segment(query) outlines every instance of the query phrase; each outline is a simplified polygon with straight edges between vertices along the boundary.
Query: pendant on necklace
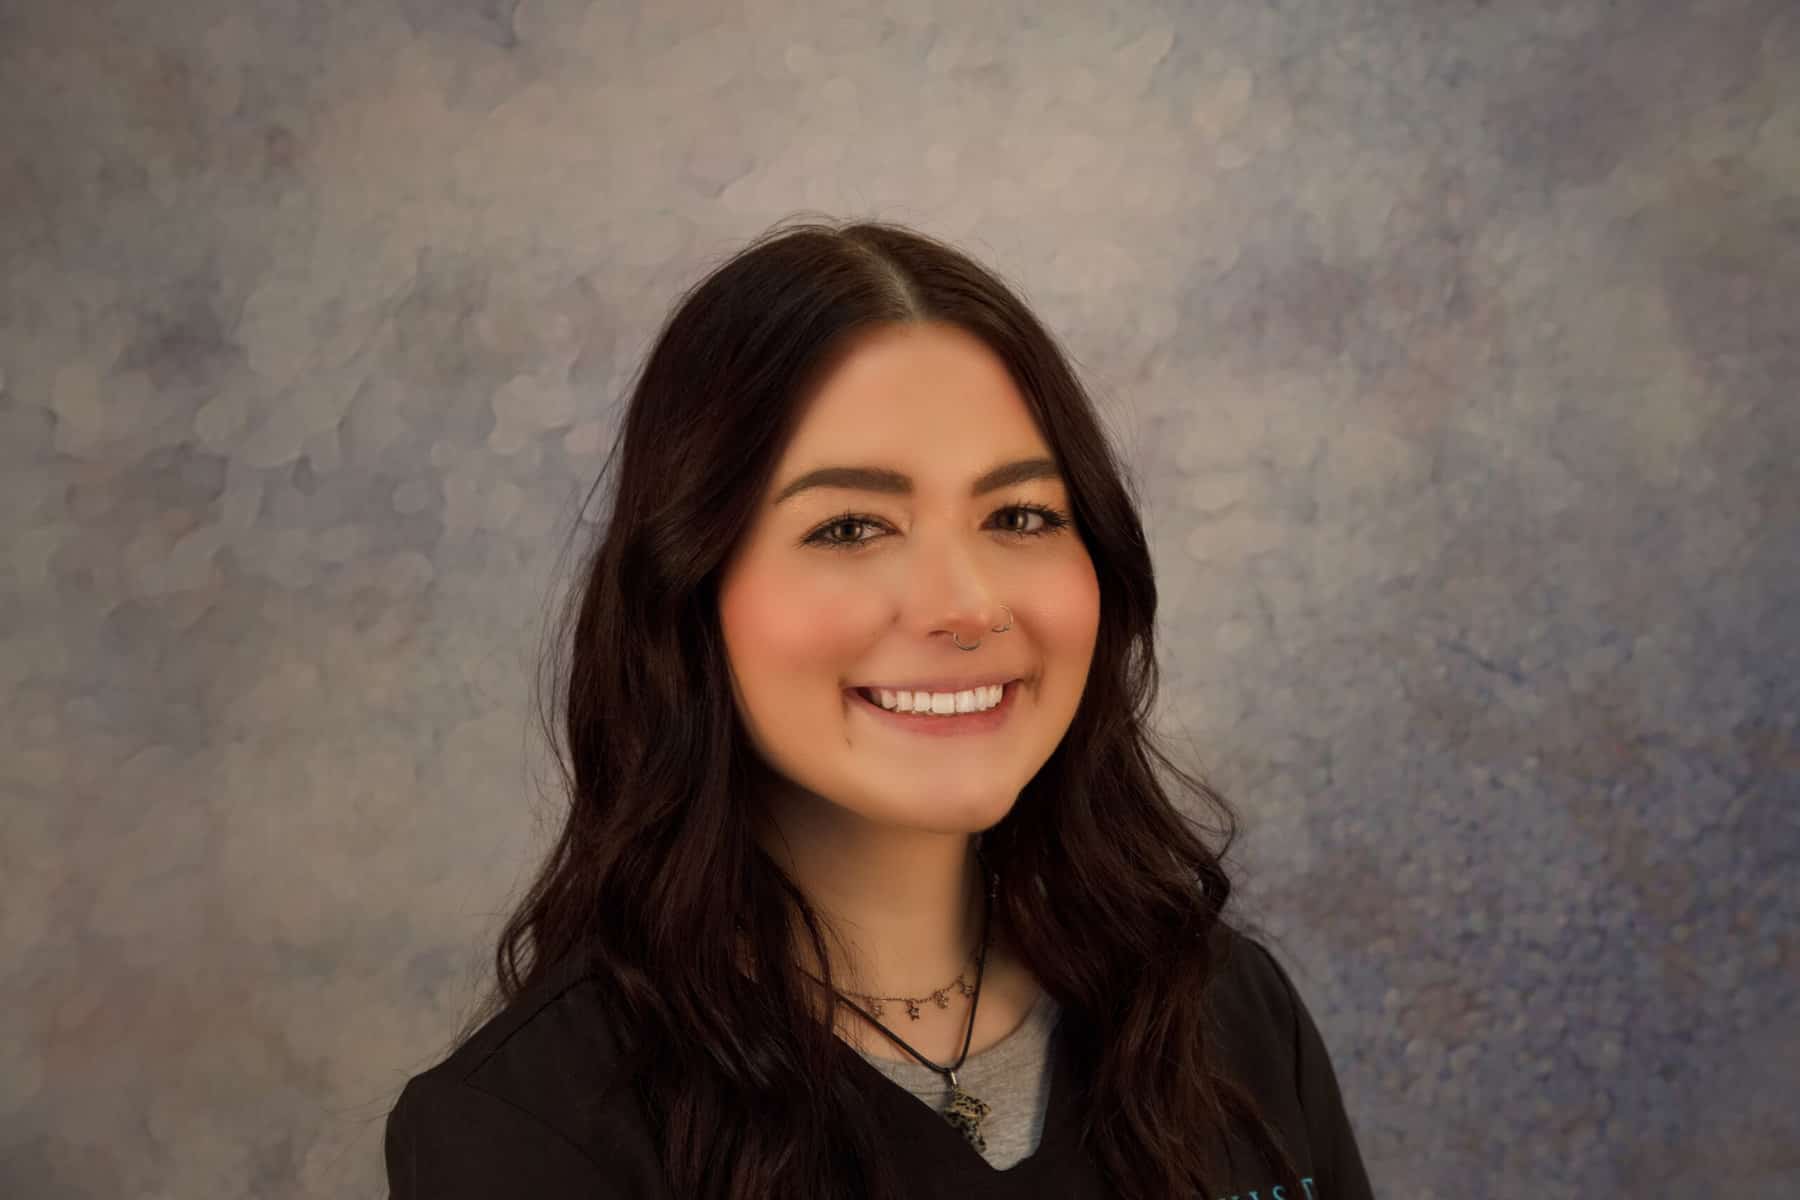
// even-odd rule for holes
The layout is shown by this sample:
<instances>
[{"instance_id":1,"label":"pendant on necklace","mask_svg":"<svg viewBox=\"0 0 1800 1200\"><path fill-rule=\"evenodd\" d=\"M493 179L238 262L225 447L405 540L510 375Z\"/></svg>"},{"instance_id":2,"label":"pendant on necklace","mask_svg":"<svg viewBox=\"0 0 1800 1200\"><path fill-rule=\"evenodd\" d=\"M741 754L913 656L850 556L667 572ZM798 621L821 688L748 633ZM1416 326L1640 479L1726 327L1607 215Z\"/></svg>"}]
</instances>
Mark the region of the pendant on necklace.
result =
<instances>
[{"instance_id":1,"label":"pendant on necklace","mask_svg":"<svg viewBox=\"0 0 1800 1200\"><path fill-rule=\"evenodd\" d=\"M985 1139L980 1131L981 1124L991 1111L991 1106L963 1090L951 1073L952 1097L943 1114L952 1126L956 1127L977 1152L985 1153L986 1146Z\"/></svg>"}]
</instances>

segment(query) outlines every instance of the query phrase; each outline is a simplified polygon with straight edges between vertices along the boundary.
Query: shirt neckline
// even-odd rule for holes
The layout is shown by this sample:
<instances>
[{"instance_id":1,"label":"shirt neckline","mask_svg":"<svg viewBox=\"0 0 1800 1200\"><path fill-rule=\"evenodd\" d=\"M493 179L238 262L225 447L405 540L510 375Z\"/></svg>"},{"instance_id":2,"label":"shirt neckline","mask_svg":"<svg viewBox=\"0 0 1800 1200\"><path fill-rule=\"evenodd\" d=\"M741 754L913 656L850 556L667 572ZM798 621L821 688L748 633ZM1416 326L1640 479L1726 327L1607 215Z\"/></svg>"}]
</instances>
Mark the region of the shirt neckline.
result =
<instances>
[{"instance_id":1,"label":"shirt neckline","mask_svg":"<svg viewBox=\"0 0 1800 1200\"><path fill-rule=\"evenodd\" d=\"M940 1113L845 1043L852 1074L862 1080L864 1089L882 1110L897 1158L910 1153L924 1156L936 1165L929 1169L952 1184L988 1189L1004 1184L1006 1192L982 1191L996 1197L1013 1195L1012 1187L1021 1187L1018 1196L1041 1196L1051 1182L1066 1183L1057 1173L1068 1168L1067 1150L1075 1131L1065 1128L1071 1110L1072 1069L1062 1048L1062 1024L1060 1019L1050 1030L1046 1049L1051 1065L1046 1111L1036 1150L1008 1167L1000 1168L990 1162ZM983 1051L983 1057L1025 1029Z\"/></svg>"}]
</instances>

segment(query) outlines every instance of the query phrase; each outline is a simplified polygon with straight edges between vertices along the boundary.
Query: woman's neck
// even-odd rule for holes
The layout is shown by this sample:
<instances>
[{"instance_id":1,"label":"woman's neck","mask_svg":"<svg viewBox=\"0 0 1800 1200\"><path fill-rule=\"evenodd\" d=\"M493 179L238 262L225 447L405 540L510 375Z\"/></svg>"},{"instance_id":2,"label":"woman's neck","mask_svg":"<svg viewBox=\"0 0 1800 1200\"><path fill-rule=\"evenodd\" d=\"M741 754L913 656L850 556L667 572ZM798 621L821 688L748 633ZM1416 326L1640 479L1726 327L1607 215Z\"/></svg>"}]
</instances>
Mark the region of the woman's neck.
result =
<instances>
[{"instance_id":1,"label":"woman's neck","mask_svg":"<svg viewBox=\"0 0 1800 1200\"><path fill-rule=\"evenodd\" d=\"M884 846L881 852L857 854L817 843L778 859L828 927L826 945L834 984L840 992L880 997L923 997L950 985L960 971L973 983L975 953L985 932L984 879L969 838L934 838ZM799 962L816 978L824 975L803 925L798 925L795 950Z\"/></svg>"},{"instance_id":2,"label":"woman's neck","mask_svg":"<svg viewBox=\"0 0 1800 1200\"><path fill-rule=\"evenodd\" d=\"M989 939L980 975L978 1001L952 985L960 972L971 987L977 984L976 948L987 935L986 881L972 835L903 834L896 836L850 836L803 805L792 805L761 825L758 839L771 858L794 881L822 920L835 993L819 988L813 999L846 1043L872 1057L899 1062L918 1062L839 997L846 995L921 1054L937 1063L955 1062L966 1042L971 1056L1015 1032L1041 996L1041 987L998 928ZM824 977L805 925L796 918L791 951L802 970L816 980ZM876 1015L868 996L921 999L919 1019L912 1019L904 1002L888 999ZM945 988L948 1004L941 1009L929 997Z\"/></svg>"}]
</instances>

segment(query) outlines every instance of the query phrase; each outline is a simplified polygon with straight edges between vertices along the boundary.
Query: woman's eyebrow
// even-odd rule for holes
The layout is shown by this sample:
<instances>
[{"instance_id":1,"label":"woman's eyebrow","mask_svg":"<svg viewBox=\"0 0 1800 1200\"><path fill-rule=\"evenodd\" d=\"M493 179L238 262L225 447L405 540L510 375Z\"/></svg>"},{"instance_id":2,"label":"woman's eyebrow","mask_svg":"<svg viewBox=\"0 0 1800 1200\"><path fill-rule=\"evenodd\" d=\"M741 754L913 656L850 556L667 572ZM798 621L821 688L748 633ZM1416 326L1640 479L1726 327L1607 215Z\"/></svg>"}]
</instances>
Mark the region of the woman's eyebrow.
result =
<instances>
[{"instance_id":1,"label":"woman's eyebrow","mask_svg":"<svg viewBox=\"0 0 1800 1200\"><path fill-rule=\"evenodd\" d=\"M829 466L804 473L781 489L773 503L778 504L808 489L827 488L911 495L914 485L910 476L888 468L872 466ZM977 496L1023 482L1041 479L1061 480L1061 473L1051 458L1033 457L1002 464L980 475L971 486L970 496Z\"/></svg>"}]
</instances>

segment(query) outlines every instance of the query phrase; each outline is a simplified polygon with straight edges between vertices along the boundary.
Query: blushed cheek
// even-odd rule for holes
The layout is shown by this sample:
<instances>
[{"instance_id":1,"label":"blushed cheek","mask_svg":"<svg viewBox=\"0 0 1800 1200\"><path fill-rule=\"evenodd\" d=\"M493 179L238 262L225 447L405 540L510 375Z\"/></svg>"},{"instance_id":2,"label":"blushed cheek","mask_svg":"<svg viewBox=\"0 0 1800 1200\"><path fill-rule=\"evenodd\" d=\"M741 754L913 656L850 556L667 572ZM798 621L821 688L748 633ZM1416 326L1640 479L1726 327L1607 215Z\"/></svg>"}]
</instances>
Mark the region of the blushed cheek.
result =
<instances>
[{"instance_id":1,"label":"blushed cheek","mask_svg":"<svg viewBox=\"0 0 1800 1200\"><path fill-rule=\"evenodd\" d=\"M1090 653L1097 637L1100 601L1098 581L1091 561L1084 553L1058 567L1045 581L1041 595L1033 598L1033 609L1038 615L1043 634L1054 653Z\"/></svg>"},{"instance_id":2,"label":"blushed cheek","mask_svg":"<svg viewBox=\"0 0 1800 1200\"><path fill-rule=\"evenodd\" d=\"M1040 593L1031 600L1033 624L1054 690L1072 710L1084 688L1097 639L1100 614L1099 584L1091 561L1084 552L1045 576Z\"/></svg>"},{"instance_id":3,"label":"blushed cheek","mask_svg":"<svg viewBox=\"0 0 1800 1200\"><path fill-rule=\"evenodd\" d=\"M734 580L722 591L720 617L734 671L751 707L763 710L764 720L772 719L768 706L817 706L836 690L837 678L855 654L850 619L842 605L832 604L803 582L767 572L748 573Z\"/></svg>"}]
</instances>

